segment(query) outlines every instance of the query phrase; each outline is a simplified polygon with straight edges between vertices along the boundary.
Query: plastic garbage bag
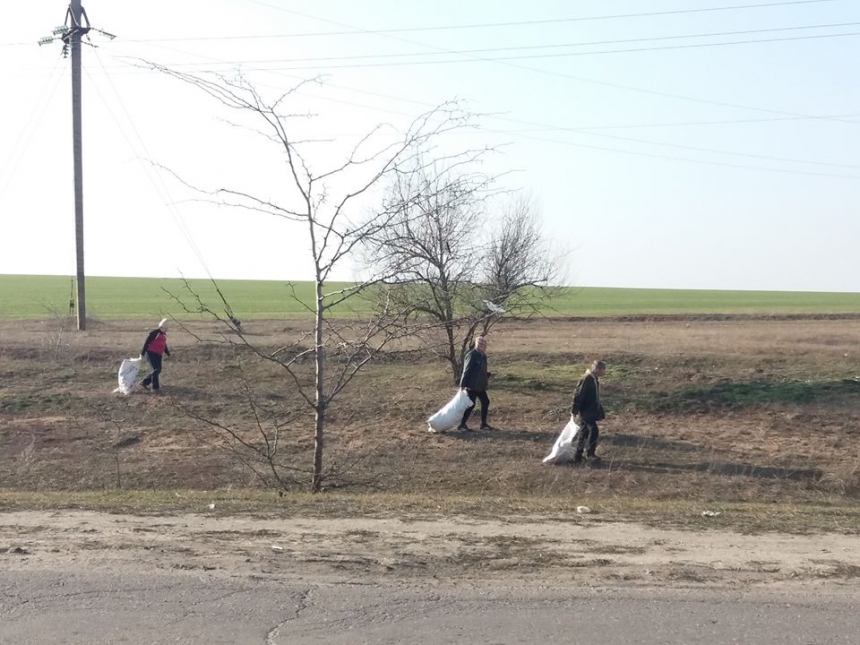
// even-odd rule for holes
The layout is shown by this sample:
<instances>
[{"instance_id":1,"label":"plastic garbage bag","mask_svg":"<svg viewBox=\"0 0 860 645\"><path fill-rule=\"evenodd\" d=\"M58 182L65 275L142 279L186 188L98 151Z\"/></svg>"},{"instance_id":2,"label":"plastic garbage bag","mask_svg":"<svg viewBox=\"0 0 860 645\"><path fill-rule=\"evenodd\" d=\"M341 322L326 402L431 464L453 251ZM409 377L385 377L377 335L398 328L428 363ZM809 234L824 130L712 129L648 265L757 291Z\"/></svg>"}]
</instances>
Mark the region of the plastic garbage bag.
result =
<instances>
[{"instance_id":1,"label":"plastic garbage bag","mask_svg":"<svg viewBox=\"0 0 860 645\"><path fill-rule=\"evenodd\" d=\"M428 430L431 432L443 432L452 428L459 424L465 411L473 404L464 390L459 389L452 399L441 409L428 419Z\"/></svg>"},{"instance_id":2,"label":"plastic garbage bag","mask_svg":"<svg viewBox=\"0 0 860 645\"><path fill-rule=\"evenodd\" d=\"M130 358L123 360L118 371L118 388L114 389L114 393L119 392L127 396L131 392L141 366L142 358Z\"/></svg>"},{"instance_id":3,"label":"plastic garbage bag","mask_svg":"<svg viewBox=\"0 0 860 645\"><path fill-rule=\"evenodd\" d=\"M581 431L581 427L574 422L574 417L572 416L567 425L563 428L550 453L543 459L543 463L552 464L561 464L570 461L573 455L573 446Z\"/></svg>"}]
</instances>

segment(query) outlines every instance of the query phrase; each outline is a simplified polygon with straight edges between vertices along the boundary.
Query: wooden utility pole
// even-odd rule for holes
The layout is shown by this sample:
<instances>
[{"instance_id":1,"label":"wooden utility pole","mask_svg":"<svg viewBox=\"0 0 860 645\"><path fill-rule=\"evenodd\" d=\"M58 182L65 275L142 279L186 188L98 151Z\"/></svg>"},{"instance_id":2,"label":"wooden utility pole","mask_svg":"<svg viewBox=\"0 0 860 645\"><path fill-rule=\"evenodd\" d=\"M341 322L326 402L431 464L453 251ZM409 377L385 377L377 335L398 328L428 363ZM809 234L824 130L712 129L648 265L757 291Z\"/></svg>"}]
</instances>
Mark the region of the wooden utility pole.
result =
<instances>
[{"instance_id":1,"label":"wooden utility pole","mask_svg":"<svg viewBox=\"0 0 860 645\"><path fill-rule=\"evenodd\" d=\"M72 73L73 150L75 211L76 252L76 283L75 306L78 330L85 330L86 326L85 279L84 268L83 204L82 139L81 82L81 37L90 32L90 25L85 11L81 5L81 0L71 0L66 13L65 24L53 30L53 34L38 41L39 45L46 45L61 39L63 43L63 56L67 58L71 52Z\"/></svg>"},{"instance_id":2,"label":"wooden utility pole","mask_svg":"<svg viewBox=\"0 0 860 645\"><path fill-rule=\"evenodd\" d=\"M79 0L71 0L66 21L69 30L62 39L70 48L72 72L73 147L74 169L75 228L76 250L76 305L77 327L80 331L86 329L86 310L84 258L83 203L82 134L81 57L81 37L89 31L89 22ZM82 23L86 20L86 26Z\"/></svg>"},{"instance_id":3,"label":"wooden utility pole","mask_svg":"<svg viewBox=\"0 0 860 645\"><path fill-rule=\"evenodd\" d=\"M73 148L74 172L76 265L76 282L75 305L78 330L85 330L86 326L85 276L84 267L83 196L82 136L81 47L81 38L93 30L111 39L116 36L102 30L91 28L85 9L81 6L81 0L70 0L64 25L53 30L52 35L42 38L38 42L40 46L52 43L60 39L63 43L63 57L71 56L72 76Z\"/></svg>"}]
</instances>

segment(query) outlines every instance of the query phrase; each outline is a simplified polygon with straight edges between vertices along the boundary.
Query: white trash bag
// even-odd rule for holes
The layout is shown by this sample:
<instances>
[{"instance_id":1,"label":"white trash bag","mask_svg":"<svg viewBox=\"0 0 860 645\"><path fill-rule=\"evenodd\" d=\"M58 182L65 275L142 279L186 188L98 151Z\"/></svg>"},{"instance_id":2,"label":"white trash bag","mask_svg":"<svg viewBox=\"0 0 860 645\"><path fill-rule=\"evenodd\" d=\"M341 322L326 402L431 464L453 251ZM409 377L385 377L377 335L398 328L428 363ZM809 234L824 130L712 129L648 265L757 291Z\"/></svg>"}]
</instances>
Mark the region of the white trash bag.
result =
<instances>
[{"instance_id":1,"label":"white trash bag","mask_svg":"<svg viewBox=\"0 0 860 645\"><path fill-rule=\"evenodd\" d=\"M141 366L142 358L131 358L123 360L118 371L118 387L113 392L119 392L127 396L131 392Z\"/></svg>"},{"instance_id":2,"label":"white trash bag","mask_svg":"<svg viewBox=\"0 0 860 645\"><path fill-rule=\"evenodd\" d=\"M581 428L574 420L573 414L571 419L561 432L554 445L549 455L543 459L543 463L550 464L561 464L566 463L571 460L571 453L574 443L578 438Z\"/></svg>"},{"instance_id":3,"label":"white trash bag","mask_svg":"<svg viewBox=\"0 0 860 645\"><path fill-rule=\"evenodd\" d=\"M468 408L472 406L472 402L464 390L459 389L454 396L444 407L434 414L428 420L428 431L433 432L444 432L458 425L462 419L463 414Z\"/></svg>"}]
</instances>

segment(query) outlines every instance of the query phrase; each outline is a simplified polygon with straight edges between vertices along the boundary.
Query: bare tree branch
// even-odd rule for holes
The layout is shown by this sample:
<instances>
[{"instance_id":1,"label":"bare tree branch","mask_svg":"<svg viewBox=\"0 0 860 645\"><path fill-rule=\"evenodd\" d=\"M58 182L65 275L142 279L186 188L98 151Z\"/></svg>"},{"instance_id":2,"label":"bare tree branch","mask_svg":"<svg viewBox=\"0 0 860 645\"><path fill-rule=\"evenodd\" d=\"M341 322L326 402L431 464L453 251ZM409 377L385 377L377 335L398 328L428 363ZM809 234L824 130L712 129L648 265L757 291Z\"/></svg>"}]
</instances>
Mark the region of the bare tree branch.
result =
<instances>
[{"instance_id":1,"label":"bare tree branch","mask_svg":"<svg viewBox=\"0 0 860 645\"><path fill-rule=\"evenodd\" d=\"M463 358L479 329L485 335L505 315L520 316L533 315L552 293L550 287L558 277L560 258L553 256L541 232L534 205L527 197L511 200L502 218L491 218L488 208L505 192L494 189L494 178L471 172L459 160L455 165L432 165L421 161L417 173L399 175L389 187L388 204L398 206L397 216L383 229L364 240L365 263L380 273L392 276L387 282L399 303L435 323L425 340L427 348L442 355L448 363L455 381L459 378Z\"/></svg>"},{"instance_id":2,"label":"bare tree branch","mask_svg":"<svg viewBox=\"0 0 860 645\"><path fill-rule=\"evenodd\" d=\"M355 379L362 369L392 342L414 332L406 322L415 309L390 289L405 269L420 277L421 262L432 266L436 244L408 262L386 250L383 269L349 287L329 290L327 284L337 266L370 240L384 241L393 224L402 221L404 226L431 229L415 213L434 204L444 222L455 221L453 204L444 204L447 198L462 206L468 204L454 181L449 188L424 180L430 165L423 155L434 150L434 142L446 134L472 126L473 117L456 102L445 103L416 117L401 133L391 128L395 140L388 140L384 124L372 129L327 171L315 172L305 141L292 138L290 121L307 115L290 114L282 109L300 88L319 79L304 81L270 99L240 75L232 79L220 75L196 76L149 63L149 67L192 86L259 125L258 133L281 149L287 179L276 198L261 198L244 189L223 187L213 191L202 191L180 179L184 185L199 193L217 198L216 203L248 212L269 214L306 225L314 280L313 305L301 304L314 313L313 331L306 336L308 348L295 343L271 351L254 345L240 329L228 301L213 279L224 315L202 302L194 292L195 312L206 314L237 336L222 335L223 341L247 351L254 358L277 366L314 419L314 447L311 490L321 491L326 475L324 460L327 412L341 391ZM244 397L264 445L255 449L269 466L269 472L257 474L280 483L281 467L276 467L282 424L264 419L246 382ZM451 290L430 290L433 301L453 317L458 290L473 277L472 267L455 254L445 252L443 268ZM387 293L369 320L334 326L330 315L333 308L369 292ZM478 150L439 155L434 164L447 163L450 170L481 156ZM209 419L212 426L245 452L254 448L239 432ZM392 182L404 190L391 193L379 209L368 207L376 193ZM394 248L405 248L405 239L391 239ZM312 363L313 377L307 374Z\"/></svg>"}]
</instances>

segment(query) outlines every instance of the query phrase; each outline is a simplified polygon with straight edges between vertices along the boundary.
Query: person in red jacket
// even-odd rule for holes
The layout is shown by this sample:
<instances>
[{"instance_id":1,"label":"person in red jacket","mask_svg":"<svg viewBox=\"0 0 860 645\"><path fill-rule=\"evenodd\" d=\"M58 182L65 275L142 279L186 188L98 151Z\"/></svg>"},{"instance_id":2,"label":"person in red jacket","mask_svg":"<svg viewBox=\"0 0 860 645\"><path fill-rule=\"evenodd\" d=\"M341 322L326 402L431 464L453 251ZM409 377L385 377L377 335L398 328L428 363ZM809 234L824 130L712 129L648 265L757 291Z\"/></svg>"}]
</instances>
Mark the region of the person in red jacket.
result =
<instances>
[{"instance_id":1,"label":"person in red jacket","mask_svg":"<svg viewBox=\"0 0 860 645\"><path fill-rule=\"evenodd\" d=\"M170 355L166 337L168 322L166 318L160 321L158 328L153 330L148 334L141 353L141 359L146 357L152 367L152 371L142 382L142 386L148 390L151 384L153 392L160 389L159 377L162 369L162 354Z\"/></svg>"}]
</instances>

